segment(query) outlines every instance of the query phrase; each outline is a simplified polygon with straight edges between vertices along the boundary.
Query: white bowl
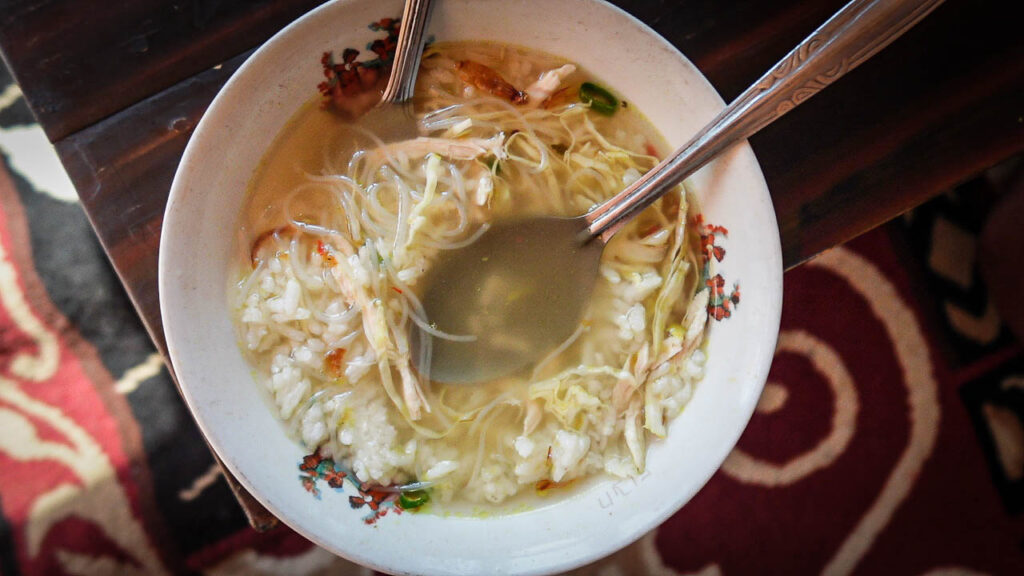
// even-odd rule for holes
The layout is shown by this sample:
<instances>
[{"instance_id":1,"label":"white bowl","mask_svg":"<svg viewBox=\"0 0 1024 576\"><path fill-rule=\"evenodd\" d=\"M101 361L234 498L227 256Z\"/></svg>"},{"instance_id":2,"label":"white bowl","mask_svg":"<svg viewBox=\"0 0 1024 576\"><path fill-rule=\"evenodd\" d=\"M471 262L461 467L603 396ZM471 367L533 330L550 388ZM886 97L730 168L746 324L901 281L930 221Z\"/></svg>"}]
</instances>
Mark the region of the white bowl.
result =
<instances>
[{"instance_id":1,"label":"white bowl","mask_svg":"<svg viewBox=\"0 0 1024 576\"><path fill-rule=\"evenodd\" d=\"M766 380L779 327L782 282L781 253L772 202L750 146L741 143L691 178L708 222L728 227L727 256L719 269L728 283L741 282L742 300L730 319L712 324L706 376L683 413L671 423L667 440L650 442L646 474L635 480L590 482L572 495L531 511L486 517L460 517L420 513L390 514L370 526L362 521L367 511L352 509L347 496L357 493L348 482L341 493L321 484L322 500L303 490L297 466L305 451L283 433L237 347L227 300L228 272L235 226L249 180L267 146L298 107L312 97L321 76L320 54L362 46L380 34L367 29L369 23L402 13L400 0L337 0L312 11L269 40L229 80L198 125L176 173L164 221L159 264L161 308L168 347L184 397L212 447L239 481L265 506L296 531L341 556L382 571L401 573L546 573L569 569L602 557L634 541L675 512L699 490L719 466L743 431ZM665 40L625 12L596 0L438 0L429 31L437 40L493 40L539 49L581 63L648 116L674 147L680 145L724 106L722 100L700 72Z\"/></svg>"}]
</instances>

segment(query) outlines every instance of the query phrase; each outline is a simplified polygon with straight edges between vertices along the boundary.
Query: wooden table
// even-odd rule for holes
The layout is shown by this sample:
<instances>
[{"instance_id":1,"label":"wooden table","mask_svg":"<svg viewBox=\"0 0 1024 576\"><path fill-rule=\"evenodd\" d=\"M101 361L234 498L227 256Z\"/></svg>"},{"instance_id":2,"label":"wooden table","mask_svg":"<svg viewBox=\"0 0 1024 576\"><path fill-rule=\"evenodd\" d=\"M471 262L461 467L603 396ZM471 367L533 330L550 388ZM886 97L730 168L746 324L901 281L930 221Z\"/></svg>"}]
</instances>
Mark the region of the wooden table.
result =
<instances>
[{"instance_id":1,"label":"wooden table","mask_svg":"<svg viewBox=\"0 0 1024 576\"><path fill-rule=\"evenodd\" d=\"M103 246L158 348L165 353L157 290L157 254L162 217L172 178L192 130L222 84L259 44L290 21L321 2L317 0L135 0L126 4L101 0L0 0L0 50L51 141L55 144ZM772 194L780 227L784 264L788 268L879 225L982 170L1024 150L1024 41L1007 0L948 0L937 11L879 55L751 140ZM665 36L698 66L728 101L845 3L841 0L679 0L616 0L617 4ZM229 478L254 527L267 528L277 521Z\"/></svg>"}]
</instances>

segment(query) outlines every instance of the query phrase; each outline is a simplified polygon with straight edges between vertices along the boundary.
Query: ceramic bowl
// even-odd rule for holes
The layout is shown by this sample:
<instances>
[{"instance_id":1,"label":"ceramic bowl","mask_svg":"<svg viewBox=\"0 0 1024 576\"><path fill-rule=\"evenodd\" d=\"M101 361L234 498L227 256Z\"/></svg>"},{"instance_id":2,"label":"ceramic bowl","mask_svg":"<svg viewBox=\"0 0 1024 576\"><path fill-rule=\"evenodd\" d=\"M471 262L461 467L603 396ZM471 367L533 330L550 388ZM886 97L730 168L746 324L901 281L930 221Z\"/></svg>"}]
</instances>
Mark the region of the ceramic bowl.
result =
<instances>
[{"instance_id":1,"label":"ceramic bowl","mask_svg":"<svg viewBox=\"0 0 1024 576\"><path fill-rule=\"evenodd\" d=\"M169 352L183 395L211 446L243 485L286 524L324 548L365 566L392 573L548 573L569 569L600 558L636 540L682 507L714 473L744 430L766 380L779 327L782 280L779 238L772 203L757 161L749 146L741 143L693 176L690 183L701 200L705 221L728 228L728 237L716 240L728 253L718 266L726 298L736 282L742 287L742 299L729 318L712 322L706 376L685 411L671 423L667 439L650 442L645 474L630 480L599 479L526 512L475 517L371 511L369 503L355 508L349 497L361 497L349 481L334 490L313 465L299 469L306 451L284 434L238 348L227 297L232 243L247 184L267 146L296 110L314 96L321 74L320 57L325 50L361 49L378 36L367 24L401 14L400 0L336 0L308 13L268 41L231 77L197 126L176 174L164 221L159 264L161 308ZM582 64L648 116L674 147L680 145L724 106L720 97L693 64L647 26L610 4L593 0L437 0L428 33L438 40L492 40L540 49Z\"/></svg>"}]
</instances>

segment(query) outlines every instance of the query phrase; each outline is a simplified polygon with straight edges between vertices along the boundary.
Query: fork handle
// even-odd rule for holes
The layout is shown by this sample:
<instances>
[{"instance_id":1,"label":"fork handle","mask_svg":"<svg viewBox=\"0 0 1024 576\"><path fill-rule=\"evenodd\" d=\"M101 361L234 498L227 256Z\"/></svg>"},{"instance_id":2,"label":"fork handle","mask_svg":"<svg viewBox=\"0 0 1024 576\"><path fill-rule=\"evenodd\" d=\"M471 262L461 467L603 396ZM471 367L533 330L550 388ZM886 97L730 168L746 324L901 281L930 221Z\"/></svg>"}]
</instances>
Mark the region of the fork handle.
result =
<instances>
[{"instance_id":1,"label":"fork handle","mask_svg":"<svg viewBox=\"0 0 1024 576\"><path fill-rule=\"evenodd\" d=\"M587 214L587 231L591 237L598 237L605 242L629 220L734 143L749 137L808 99L892 42L941 4L943 0L852 0L816 30L738 97L687 143L631 185Z\"/></svg>"}]
</instances>

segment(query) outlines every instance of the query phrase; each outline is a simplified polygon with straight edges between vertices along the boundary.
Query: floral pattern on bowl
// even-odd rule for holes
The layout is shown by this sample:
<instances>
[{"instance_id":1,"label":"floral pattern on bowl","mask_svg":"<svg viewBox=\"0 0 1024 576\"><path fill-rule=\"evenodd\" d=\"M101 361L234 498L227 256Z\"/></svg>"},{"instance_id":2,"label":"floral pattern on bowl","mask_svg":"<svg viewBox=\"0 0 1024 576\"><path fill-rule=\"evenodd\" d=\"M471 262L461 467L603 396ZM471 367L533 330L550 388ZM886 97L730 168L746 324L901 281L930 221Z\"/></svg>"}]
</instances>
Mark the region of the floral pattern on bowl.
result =
<instances>
[{"instance_id":1,"label":"floral pattern on bowl","mask_svg":"<svg viewBox=\"0 0 1024 576\"><path fill-rule=\"evenodd\" d=\"M734 283L731 291L726 295L724 287L726 283L722 274L718 273L711 275L716 262L722 262L726 254L726 249L718 244L718 239L728 237L728 229L723 226L704 223L703 214L698 214L693 220L692 225L697 227L701 240L701 249L703 261L702 280L711 292L708 303L708 312L710 317L718 321L731 317L733 309L738 306L740 299L740 287L738 281Z\"/></svg>"},{"instance_id":2,"label":"floral pattern on bowl","mask_svg":"<svg viewBox=\"0 0 1024 576\"><path fill-rule=\"evenodd\" d=\"M389 512L400 514L405 511L416 510L427 501L420 501L415 507L404 505L399 490L392 487L384 488L371 486L358 480L352 471L336 463L333 459L325 457L318 451L304 457L298 465L300 472L299 478L304 489L319 500L323 497L318 481L323 481L331 488L342 493L346 480L357 490L358 494L349 496L349 503L352 509L366 509L368 513L362 518L365 525L374 525L378 519L385 517Z\"/></svg>"}]
</instances>

